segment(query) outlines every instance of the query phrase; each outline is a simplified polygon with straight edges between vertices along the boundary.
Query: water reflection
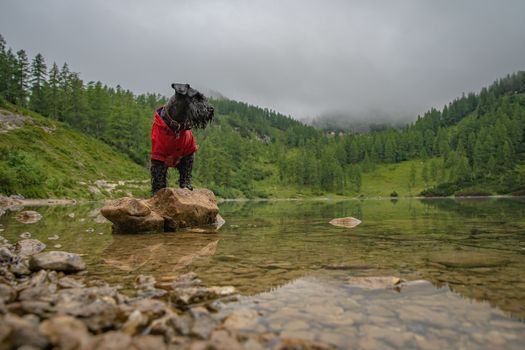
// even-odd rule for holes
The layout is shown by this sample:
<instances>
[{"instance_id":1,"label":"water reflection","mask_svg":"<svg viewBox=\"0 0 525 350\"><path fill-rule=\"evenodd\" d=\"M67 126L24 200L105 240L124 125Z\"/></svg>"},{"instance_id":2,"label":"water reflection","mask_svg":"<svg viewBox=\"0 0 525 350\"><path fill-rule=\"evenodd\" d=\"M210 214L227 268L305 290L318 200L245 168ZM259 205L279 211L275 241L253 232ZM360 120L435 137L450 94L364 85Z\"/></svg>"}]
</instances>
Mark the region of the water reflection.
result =
<instances>
[{"instance_id":1,"label":"water reflection","mask_svg":"<svg viewBox=\"0 0 525 350\"><path fill-rule=\"evenodd\" d=\"M61 249L83 254L91 275L129 286L137 274L150 274L162 279L193 269L207 285L235 285L245 296L261 293L314 273L326 274L337 271L356 276L395 275L408 279L425 279L439 286L448 286L465 297L487 302L518 318L525 318L525 239L525 202L519 199L459 200L432 200L400 199L395 202L388 200L237 202L221 203L220 208L226 223L217 234L207 230L145 235L110 235L110 224L100 222L98 213L101 203L59 207L24 208L38 211L44 218L36 224L21 224L15 220L15 212L8 211L0 217L0 233L14 243L26 231L52 248L60 243ZM332 218L350 216L363 220L362 224L352 229L334 227L328 224Z\"/></svg>"}]
</instances>

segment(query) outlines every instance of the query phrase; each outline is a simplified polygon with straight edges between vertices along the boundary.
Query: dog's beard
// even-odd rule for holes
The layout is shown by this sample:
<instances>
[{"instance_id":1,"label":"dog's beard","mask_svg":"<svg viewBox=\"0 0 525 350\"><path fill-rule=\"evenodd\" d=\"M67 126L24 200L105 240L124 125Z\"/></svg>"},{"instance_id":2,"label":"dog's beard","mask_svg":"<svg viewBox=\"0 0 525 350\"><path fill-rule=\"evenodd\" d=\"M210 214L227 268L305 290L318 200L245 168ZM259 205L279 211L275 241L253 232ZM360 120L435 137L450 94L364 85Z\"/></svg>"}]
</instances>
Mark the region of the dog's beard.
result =
<instances>
[{"instance_id":1,"label":"dog's beard","mask_svg":"<svg viewBox=\"0 0 525 350\"><path fill-rule=\"evenodd\" d=\"M205 100L199 101L194 101L188 105L187 112L187 122L193 127L202 129L206 128L209 123L213 120L214 114L214 110L212 106Z\"/></svg>"}]
</instances>

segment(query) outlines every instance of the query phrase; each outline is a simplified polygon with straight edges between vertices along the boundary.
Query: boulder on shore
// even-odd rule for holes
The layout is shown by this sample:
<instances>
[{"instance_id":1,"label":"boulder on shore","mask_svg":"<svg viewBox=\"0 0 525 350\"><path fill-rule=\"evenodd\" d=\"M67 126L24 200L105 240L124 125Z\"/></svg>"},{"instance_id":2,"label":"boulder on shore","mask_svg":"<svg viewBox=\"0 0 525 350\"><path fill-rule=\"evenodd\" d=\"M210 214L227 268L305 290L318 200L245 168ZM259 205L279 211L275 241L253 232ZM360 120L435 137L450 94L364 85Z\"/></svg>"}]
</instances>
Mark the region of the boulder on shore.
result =
<instances>
[{"instance_id":1,"label":"boulder on shore","mask_svg":"<svg viewBox=\"0 0 525 350\"><path fill-rule=\"evenodd\" d=\"M143 200L127 197L122 198L108 202L100 211L102 215L113 223L113 233L132 233L173 231L182 228L215 224L217 220L219 210L216 199L212 191L205 189L197 189L193 190L174 188L165 188L160 190L150 200Z\"/></svg>"}]
</instances>

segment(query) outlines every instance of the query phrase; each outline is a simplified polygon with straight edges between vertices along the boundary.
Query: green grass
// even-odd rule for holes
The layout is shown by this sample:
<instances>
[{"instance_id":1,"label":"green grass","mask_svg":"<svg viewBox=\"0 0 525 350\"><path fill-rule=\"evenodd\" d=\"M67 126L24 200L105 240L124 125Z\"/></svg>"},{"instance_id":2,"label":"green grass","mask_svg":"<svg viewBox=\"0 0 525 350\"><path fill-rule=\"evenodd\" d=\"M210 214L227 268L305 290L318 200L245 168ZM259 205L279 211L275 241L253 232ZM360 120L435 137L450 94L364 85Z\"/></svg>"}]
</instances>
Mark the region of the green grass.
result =
<instances>
[{"instance_id":1,"label":"green grass","mask_svg":"<svg viewBox=\"0 0 525 350\"><path fill-rule=\"evenodd\" d=\"M367 173L363 173L362 180L361 194L368 197L373 196L378 196L387 197L394 191L400 196L415 196L419 195L421 191L436 184L436 181L429 179L427 183L423 182L422 173L425 162L430 173L432 159L441 164L439 157L425 160L412 160L394 164L386 164L376 165L374 170ZM410 172L413 164L416 170L416 180L413 186L409 187Z\"/></svg>"},{"instance_id":2,"label":"green grass","mask_svg":"<svg viewBox=\"0 0 525 350\"><path fill-rule=\"evenodd\" d=\"M94 186L95 180L104 180L109 182L126 181L147 181L149 177L147 170L133 162L124 155L113 149L108 145L74 130L62 123L41 116L37 114L8 104L1 112L19 114L29 117L22 127L0 134L0 193L4 195L20 194L28 198L76 198L93 199L120 196L131 193L135 195L146 195L148 185L143 183L125 183L116 187L111 193L102 190L100 194L91 192L88 186Z\"/></svg>"}]
</instances>

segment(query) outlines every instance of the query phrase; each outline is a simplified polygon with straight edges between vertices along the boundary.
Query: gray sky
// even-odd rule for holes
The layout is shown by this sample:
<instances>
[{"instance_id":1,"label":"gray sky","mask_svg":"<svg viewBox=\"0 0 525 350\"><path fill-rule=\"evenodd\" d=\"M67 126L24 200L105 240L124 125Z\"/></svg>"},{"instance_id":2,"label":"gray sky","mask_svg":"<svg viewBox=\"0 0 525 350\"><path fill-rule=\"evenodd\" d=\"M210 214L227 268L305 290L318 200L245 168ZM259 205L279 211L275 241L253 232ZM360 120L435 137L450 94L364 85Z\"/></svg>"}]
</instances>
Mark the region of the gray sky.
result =
<instances>
[{"instance_id":1,"label":"gray sky","mask_svg":"<svg viewBox=\"0 0 525 350\"><path fill-rule=\"evenodd\" d=\"M521 0L362 1L254 0L235 1L131 0L2 0L0 4L0 32L15 51L22 48L32 57L40 51L48 64L68 62L72 70L79 72L85 81L99 80L112 86L118 84L137 93L148 91L171 95L170 82L188 82L196 87L215 89L230 98L270 108L300 118L335 113L356 117L413 119L433 106L440 108L463 92L475 91L506 74L525 69L525 1Z\"/></svg>"}]
</instances>

